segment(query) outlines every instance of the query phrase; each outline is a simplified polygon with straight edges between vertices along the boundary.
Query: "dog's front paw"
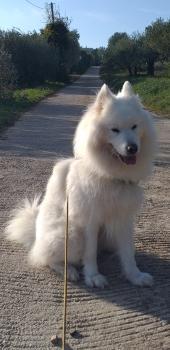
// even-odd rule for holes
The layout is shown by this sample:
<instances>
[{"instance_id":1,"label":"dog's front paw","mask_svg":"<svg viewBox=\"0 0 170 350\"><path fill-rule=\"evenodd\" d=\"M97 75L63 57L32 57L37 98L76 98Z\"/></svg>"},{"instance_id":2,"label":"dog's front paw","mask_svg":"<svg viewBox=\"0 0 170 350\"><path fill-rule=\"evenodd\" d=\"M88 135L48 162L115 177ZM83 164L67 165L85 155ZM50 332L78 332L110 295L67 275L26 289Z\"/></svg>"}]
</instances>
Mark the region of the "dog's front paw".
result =
<instances>
[{"instance_id":1,"label":"dog's front paw","mask_svg":"<svg viewBox=\"0 0 170 350\"><path fill-rule=\"evenodd\" d=\"M153 279L152 275L148 274L150 273L140 272L139 270L139 272L135 277L129 278L130 282L134 284L134 285L141 286L152 286L154 282Z\"/></svg>"},{"instance_id":2,"label":"dog's front paw","mask_svg":"<svg viewBox=\"0 0 170 350\"><path fill-rule=\"evenodd\" d=\"M76 268L72 266L68 266L67 275L68 280L74 282L78 281L79 279L79 274Z\"/></svg>"},{"instance_id":3,"label":"dog's front paw","mask_svg":"<svg viewBox=\"0 0 170 350\"><path fill-rule=\"evenodd\" d=\"M102 288L102 289L106 286L108 285L108 281L107 280L102 274L98 273L96 274L91 276L91 275L86 274L85 277L85 282L87 286L92 287Z\"/></svg>"}]
</instances>

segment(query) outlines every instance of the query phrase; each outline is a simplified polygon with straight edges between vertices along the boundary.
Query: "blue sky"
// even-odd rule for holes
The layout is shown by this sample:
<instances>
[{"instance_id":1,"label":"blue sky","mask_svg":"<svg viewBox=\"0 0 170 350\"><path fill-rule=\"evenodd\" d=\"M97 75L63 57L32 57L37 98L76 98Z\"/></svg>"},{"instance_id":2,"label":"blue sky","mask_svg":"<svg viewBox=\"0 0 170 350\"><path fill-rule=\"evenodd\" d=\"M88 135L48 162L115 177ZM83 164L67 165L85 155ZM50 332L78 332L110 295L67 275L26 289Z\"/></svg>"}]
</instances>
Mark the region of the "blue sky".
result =
<instances>
[{"instance_id":1,"label":"blue sky","mask_svg":"<svg viewBox=\"0 0 170 350\"><path fill-rule=\"evenodd\" d=\"M76 28L80 35L80 43L82 46L93 47L106 46L109 37L116 31L125 31L130 34L136 31L143 31L146 26L159 17L166 19L170 16L170 0L62 0L54 1L59 9L62 15L66 15L72 19L71 28ZM39 31L45 24L45 10L40 9L31 5L24 0L0 0L0 29L10 29L14 27L18 28L24 32L36 30ZM43 8L45 7L45 1L41 0L29 0L34 4Z\"/></svg>"}]
</instances>

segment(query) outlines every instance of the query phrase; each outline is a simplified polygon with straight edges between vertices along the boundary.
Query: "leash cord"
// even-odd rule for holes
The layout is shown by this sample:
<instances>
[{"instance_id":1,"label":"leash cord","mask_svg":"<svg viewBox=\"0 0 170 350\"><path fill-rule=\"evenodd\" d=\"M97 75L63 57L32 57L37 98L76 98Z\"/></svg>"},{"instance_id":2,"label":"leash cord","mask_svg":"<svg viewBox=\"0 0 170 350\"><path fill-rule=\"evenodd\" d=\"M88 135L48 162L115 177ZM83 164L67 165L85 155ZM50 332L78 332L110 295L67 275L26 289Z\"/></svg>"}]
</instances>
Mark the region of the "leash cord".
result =
<instances>
[{"instance_id":1,"label":"leash cord","mask_svg":"<svg viewBox=\"0 0 170 350\"><path fill-rule=\"evenodd\" d=\"M66 198L66 219L65 236L65 242L64 265L64 304L63 309L64 307L63 318L63 329L62 346L62 350L65 350L66 336L66 332L67 314L67 271L68 273L67 269L68 265L67 266L68 254L68 234L69 216L69 210L68 195Z\"/></svg>"}]
</instances>

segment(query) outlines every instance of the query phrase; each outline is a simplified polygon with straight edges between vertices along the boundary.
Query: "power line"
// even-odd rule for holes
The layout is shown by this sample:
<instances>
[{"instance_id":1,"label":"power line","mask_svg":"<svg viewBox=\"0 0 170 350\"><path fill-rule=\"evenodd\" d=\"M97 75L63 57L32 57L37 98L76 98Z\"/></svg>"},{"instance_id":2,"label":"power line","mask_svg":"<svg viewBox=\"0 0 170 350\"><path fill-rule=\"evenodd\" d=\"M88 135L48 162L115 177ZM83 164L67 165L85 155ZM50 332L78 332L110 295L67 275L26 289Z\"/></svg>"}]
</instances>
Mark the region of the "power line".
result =
<instances>
[{"instance_id":1,"label":"power line","mask_svg":"<svg viewBox=\"0 0 170 350\"><path fill-rule=\"evenodd\" d=\"M44 8L40 7L28 0L25 0L26 2L37 8L44 10Z\"/></svg>"}]
</instances>

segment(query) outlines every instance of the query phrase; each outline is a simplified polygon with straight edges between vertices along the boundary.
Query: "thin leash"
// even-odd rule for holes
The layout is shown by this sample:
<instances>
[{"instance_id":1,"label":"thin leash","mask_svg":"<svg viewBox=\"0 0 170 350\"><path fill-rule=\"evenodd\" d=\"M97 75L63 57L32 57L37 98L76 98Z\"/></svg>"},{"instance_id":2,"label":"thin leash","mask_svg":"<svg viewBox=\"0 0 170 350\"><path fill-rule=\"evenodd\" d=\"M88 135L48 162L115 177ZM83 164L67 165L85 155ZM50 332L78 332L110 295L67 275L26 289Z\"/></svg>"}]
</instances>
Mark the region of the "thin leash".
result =
<instances>
[{"instance_id":1,"label":"thin leash","mask_svg":"<svg viewBox=\"0 0 170 350\"><path fill-rule=\"evenodd\" d=\"M65 256L64 263L64 294L63 317L63 326L62 345L62 350L65 350L66 339L66 335L67 317L67 274L68 270L67 272L68 263L67 265L68 259L68 236L69 218L69 206L68 195L66 198L66 218L65 237L65 251L64 258Z\"/></svg>"}]
</instances>

